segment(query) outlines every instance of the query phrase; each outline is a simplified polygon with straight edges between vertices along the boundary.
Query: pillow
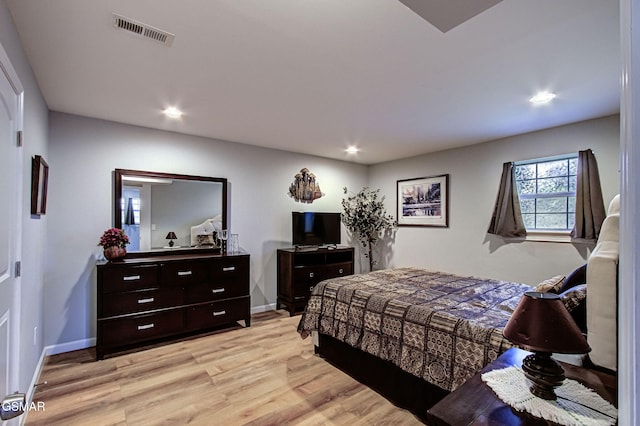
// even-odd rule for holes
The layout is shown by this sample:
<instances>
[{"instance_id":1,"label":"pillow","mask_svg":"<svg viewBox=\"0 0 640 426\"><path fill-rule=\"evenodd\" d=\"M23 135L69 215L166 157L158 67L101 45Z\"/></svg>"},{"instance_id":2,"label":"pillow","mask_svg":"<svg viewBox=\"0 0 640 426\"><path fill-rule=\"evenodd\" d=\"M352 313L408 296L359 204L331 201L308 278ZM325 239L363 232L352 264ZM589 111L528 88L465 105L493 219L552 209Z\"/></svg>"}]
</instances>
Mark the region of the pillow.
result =
<instances>
[{"instance_id":1,"label":"pillow","mask_svg":"<svg viewBox=\"0 0 640 426\"><path fill-rule=\"evenodd\" d=\"M567 290L577 285L586 283L586 271L588 265L584 264L573 271L566 277L561 287L558 291L558 294L562 293Z\"/></svg>"},{"instance_id":2,"label":"pillow","mask_svg":"<svg viewBox=\"0 0 640 426\"><path fill-rule=\"evenodd\" d=\"M538 284L533 290L537 292L548 293L556 293L557 295L559 289L561 288L564 281L565 277L564 275L558 275L543 281Z\"/></svg>"},{"instance_id":3,"label":"pillow","mask_svg":"<svg viewBox=\"0 0 640 426\"><path fill-rule=\"evenodd\" d=\"M578 326L583 333L587 332L586 300L587 284L582 284L573 287L560 294L563 303Z\"/></svg>"},{"instance_id":4,"label":"pillow","mask_svg":"<svg viewBox=\"0 0 640 426\"><path fill-rule=\"evenodd\" d=\"M586 300L587 294L587 284L582 284L573 287L560 294L560 296L565 306L570 313L578 307Z\"/></svg>"}]
</instances>

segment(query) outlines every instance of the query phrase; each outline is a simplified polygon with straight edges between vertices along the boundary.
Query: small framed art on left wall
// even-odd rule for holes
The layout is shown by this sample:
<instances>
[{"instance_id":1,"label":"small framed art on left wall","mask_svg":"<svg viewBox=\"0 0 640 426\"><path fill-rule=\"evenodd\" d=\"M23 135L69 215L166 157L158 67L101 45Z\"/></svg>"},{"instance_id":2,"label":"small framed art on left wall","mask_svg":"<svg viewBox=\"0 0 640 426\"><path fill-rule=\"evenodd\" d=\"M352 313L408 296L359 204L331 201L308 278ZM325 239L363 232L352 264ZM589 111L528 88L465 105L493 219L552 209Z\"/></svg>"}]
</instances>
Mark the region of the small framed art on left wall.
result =
<instances>
[{"instance_id":1,"label":"small framed art on left wall","mask_svg":"<svg viewBox=\"0 0 640 426\"><path fill-rule=\"evenodd\" d=\"M31 215L42 215L46 213L47 192L49 167L44 158L39 155L35 155L32 160L32 176L31 199Z\"/></svg>"}]
</instances>

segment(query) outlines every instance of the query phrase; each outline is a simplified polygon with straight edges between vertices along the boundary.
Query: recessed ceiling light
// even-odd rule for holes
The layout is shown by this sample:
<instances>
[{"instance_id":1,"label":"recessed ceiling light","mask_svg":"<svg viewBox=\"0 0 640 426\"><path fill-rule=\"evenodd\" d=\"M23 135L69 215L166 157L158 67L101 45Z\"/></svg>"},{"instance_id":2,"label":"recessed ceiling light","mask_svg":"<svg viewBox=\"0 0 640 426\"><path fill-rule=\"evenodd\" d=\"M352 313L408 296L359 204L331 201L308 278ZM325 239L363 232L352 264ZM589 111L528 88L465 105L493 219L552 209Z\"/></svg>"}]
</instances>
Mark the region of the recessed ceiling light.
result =
<instances>
[{"instance_id":1,"label":"recessed ceiling light","mask_svg":"<svg viewBox=\"0 0 640 426\"><path fill-rule=\"evenodd\" d=\"M555 98L557 96L553 93L545 91L544 91L543 92L539 92L534 96L529 99L529 102L533 104L539 105L540 104L545 104L549 102Z\"/></svg>"},{"instance_id":2,"label":"recessed ceiling light","mask_svg":"<svg viewBox=\"0 0 640 426\"><path fill-rule=\"evenodd\" d=\"M359 152L359 148L355 146L351 146L344 150L348 153L351 154L357 154L355 153Z\"/></svg>"},{"instance_id":3,"label":"recessed ceiling light","mask_svg":"<svg viewBox=\"0 0 640 426\"><path fill-rule=\"evenodd\" d=\"M174 118L180 118L183 113L178 109L175 107L167 107L163 112L167 117Z\"/></svg>"}]
</instances>

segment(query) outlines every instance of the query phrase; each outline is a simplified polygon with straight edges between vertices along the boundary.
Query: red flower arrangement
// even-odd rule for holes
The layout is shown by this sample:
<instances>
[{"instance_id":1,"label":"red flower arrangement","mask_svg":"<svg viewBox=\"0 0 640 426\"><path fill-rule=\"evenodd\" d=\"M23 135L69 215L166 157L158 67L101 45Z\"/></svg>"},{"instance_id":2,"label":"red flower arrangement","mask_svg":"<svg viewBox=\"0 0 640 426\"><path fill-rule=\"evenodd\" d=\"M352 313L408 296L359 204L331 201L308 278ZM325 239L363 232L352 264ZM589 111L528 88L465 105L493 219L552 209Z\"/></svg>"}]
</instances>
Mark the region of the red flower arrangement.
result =
<instances>
[{"instance_id":1,"label":"red flower arrangement","mask_svg":"<svg viewBox=\"0 0 640 426\"><path fill-rule=\"evenodd\" d=\"M105 249L111 247L116 247L125 248L130 242L128 237L125 233L123 229L115 228L111 228L106 230L100 238L99 246L103 246Z\"/></svg>"}]
</instances>

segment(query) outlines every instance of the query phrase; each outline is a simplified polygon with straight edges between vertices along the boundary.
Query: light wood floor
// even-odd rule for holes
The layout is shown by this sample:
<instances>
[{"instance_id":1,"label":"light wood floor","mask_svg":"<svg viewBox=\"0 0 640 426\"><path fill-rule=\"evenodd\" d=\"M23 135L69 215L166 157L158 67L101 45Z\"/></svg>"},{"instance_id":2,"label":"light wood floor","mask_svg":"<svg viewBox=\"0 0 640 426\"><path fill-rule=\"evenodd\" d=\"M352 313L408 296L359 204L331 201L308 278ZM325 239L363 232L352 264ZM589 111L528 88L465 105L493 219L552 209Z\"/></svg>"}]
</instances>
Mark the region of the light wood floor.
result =
<instances>
[{"instance_id":1,"label":"light wood floor","mask_svg":"<svg viewBox=\"0 0 640 426\"><path fill-rule=\"evenodd\" d=\"M37 388L33 400L44 403L44 411L30 411L26 420L26 425L151 425L155 424L252 425L405 425L421 424L412 414L396 407L379 395L313 354L311 339L302 340L295 330L300 317L290 317L283 310L254 315L251 328L238 328L118 356L96 362L94 349L89 349L47 357L40 380L48 383Z\"/></svg>"}]
</instances>

